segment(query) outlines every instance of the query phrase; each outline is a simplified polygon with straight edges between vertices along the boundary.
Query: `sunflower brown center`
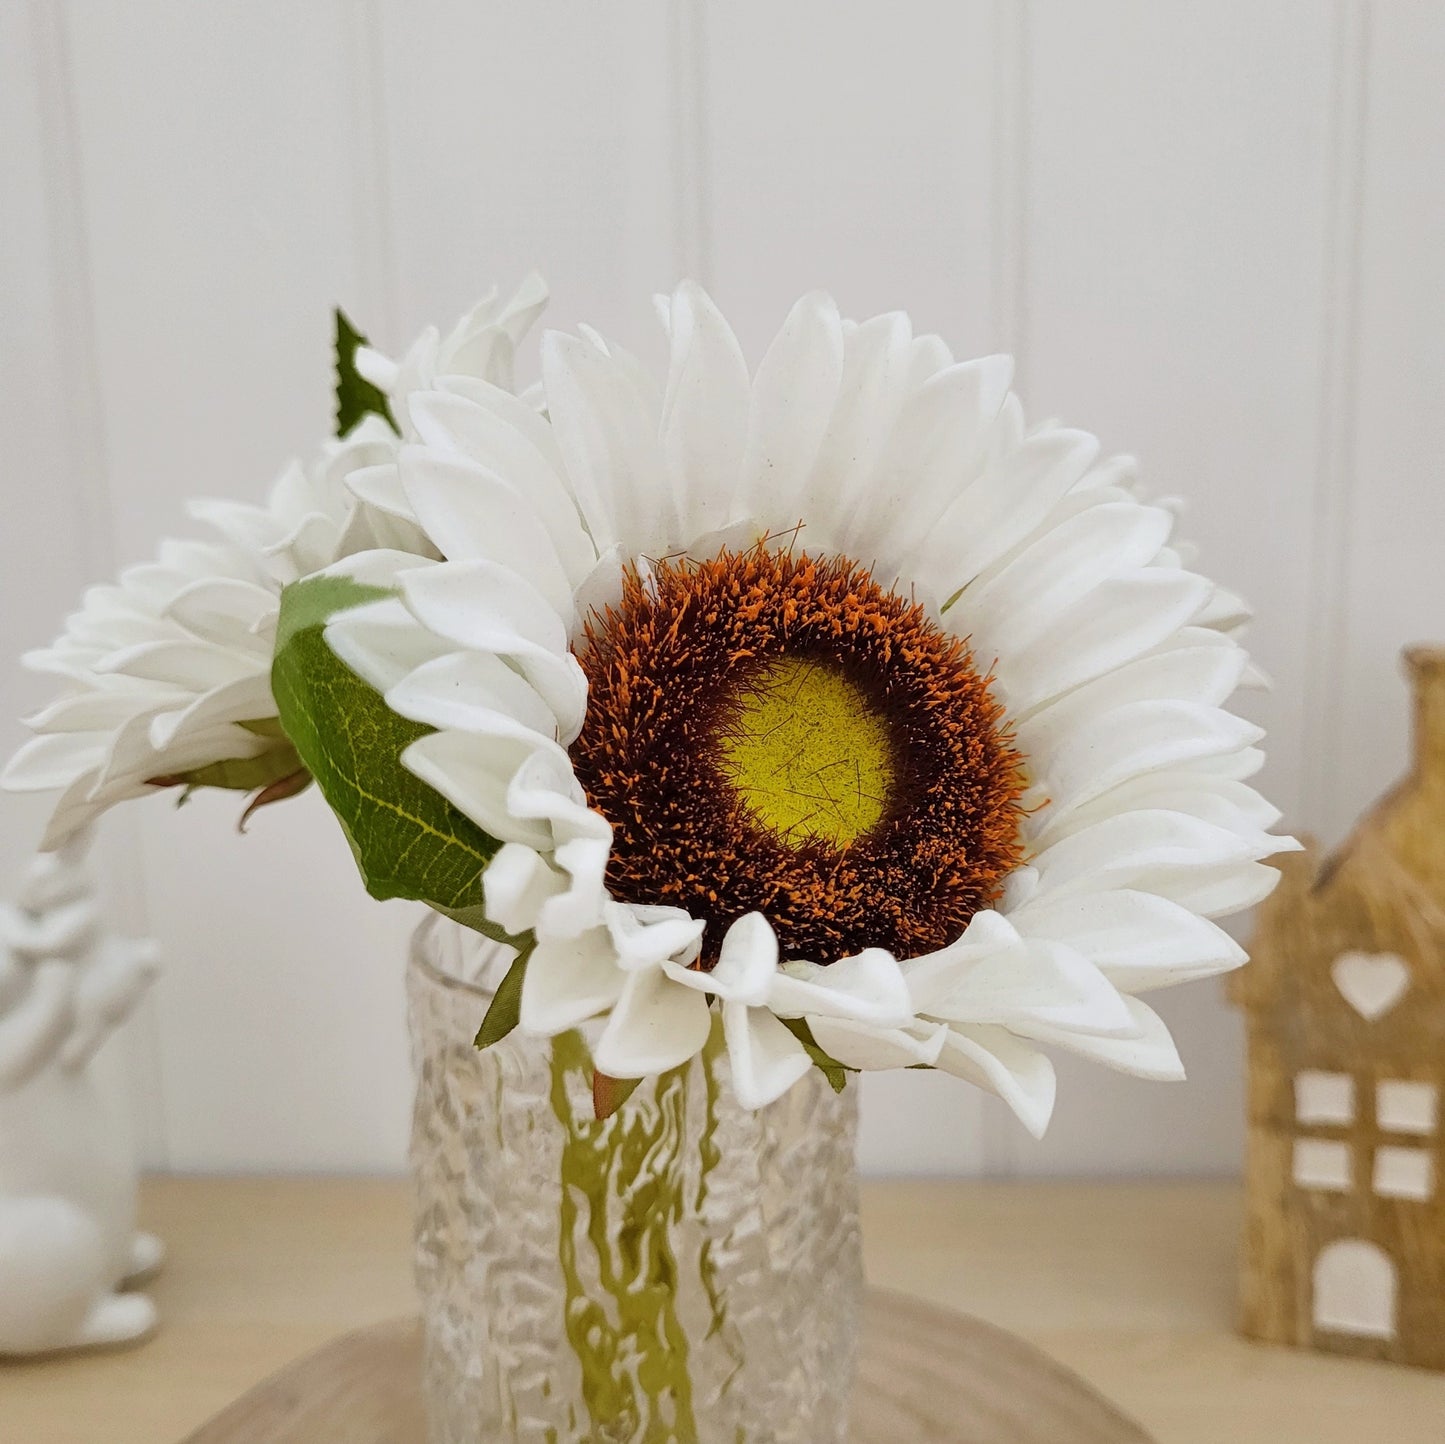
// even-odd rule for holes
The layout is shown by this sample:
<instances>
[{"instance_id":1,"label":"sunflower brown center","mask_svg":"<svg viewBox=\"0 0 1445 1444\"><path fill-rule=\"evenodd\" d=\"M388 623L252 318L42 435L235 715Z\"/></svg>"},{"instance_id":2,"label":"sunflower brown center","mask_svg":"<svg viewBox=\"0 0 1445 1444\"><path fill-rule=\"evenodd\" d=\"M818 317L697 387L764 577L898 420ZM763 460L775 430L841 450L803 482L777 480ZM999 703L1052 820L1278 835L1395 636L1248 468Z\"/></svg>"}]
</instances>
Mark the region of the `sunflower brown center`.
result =
<instances>
[{"instance_id":1,"label":"sunflower brown center","mask_svg":"<svg viewBox=\"0 0 1445 1444\"><path fill-rule=\"evenodd\" d=\"M754 909L770 918L786 956L828 962L876 945L908 958L958 938L973 913L996 900L1004 877L1021 861L1021 766L998 705L963 641L944 632L920 606L885 590L853 562L768 551L763 545L742 554L724 551L708 562L658 562L647 579L628 571L620 604L591 619L578 655L589 682L588 716L569 753L590 803L614 825L607 886L622 901L676 905L707 921L703 959L709 966L728 924Z\"/></svg>"}]
</instances>

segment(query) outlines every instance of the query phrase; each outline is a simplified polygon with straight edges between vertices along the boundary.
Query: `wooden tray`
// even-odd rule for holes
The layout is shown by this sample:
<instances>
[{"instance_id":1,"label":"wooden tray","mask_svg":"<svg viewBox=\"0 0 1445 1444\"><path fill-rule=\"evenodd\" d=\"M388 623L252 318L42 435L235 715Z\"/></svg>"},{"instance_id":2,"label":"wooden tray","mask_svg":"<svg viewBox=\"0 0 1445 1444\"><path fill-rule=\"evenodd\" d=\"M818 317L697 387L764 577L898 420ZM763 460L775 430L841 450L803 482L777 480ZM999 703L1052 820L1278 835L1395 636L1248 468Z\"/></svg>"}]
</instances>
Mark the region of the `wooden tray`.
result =
<instances>
[{"instance_id":1,"label":"wooden tray","mask_svg":"<svg viewBox=\"0 0 1445 1444\"><path fill-rule=\"evenodd\" d=\"M865 1305L862 1352L855 1396L853 1440L859 1444L1149 1444L1149 1436L1073 1374L1030 1345L990 1325L898 1294L871 1290ZM420 1391L420 1326L415 1319L388 1322L343 1335L268 1378L188 1438L185 1444L422 1444L424 1437Z\"/></svg>"}]
</instances>

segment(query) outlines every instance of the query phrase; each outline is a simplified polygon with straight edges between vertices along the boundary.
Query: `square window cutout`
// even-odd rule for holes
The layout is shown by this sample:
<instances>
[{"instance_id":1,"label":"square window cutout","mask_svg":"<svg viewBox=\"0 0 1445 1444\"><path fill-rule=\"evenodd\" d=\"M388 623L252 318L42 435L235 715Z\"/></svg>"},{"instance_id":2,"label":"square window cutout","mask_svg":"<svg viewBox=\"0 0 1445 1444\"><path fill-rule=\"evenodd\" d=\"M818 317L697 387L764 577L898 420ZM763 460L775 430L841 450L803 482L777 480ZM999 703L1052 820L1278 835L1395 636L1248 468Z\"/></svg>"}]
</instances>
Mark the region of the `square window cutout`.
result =
<instances>
[{"instance_id":1,"label":"square window cutout","mask_svg":"<svg viewBox=\"0 0 1445 1444\"><path fill-rule=\"evenodd\" d=\"M1374 1190L1377 1195L1419 1201L1428 1201L1433 1191L1433 1168L1430 1154L1422 1149L1388 1146L1382 1146L1376 1149L1374 1171Z\"/></svg>"},{"instance_id":2,"label":"square window cutout","mask_svg":"<svg viewBox=\"0 0 1445 1444\"><path fill-rule=\"evenodd\" d=\"M1350 1148L1346 1143L1332 1140L1301 1138L1295 1140L1293 1154L1293 1178L1296 1185L1306 1189L1337 1191L1347 1191L1351 1188L1352 1172Z\"/></svg>"},{"instance_id":3,"label":"square window cutout","mask_svg":"<svg viewBox=\"0 0 1445 1444\"><path fill-rule=\"evenodd\" d=\"M1389 1080L1378 1083L1376 1103L1377 1124L1382 1130L1420 1135L1430 1135L1436 1131L1438 1107L1438 1089L1434 1083L1419 1081Z\"/></svg>"},{"instance_id":4,"label":"square window cutout","mask_svg":"<svg viewBox=\"0 0 1445 1444\"><path fill-rule=\"evenodd\" d=\"M1306 1070L1297 1074L1294 1081L1296 1120L1305 1124L1349 1124L1355 1120L1355 1091L1353 1078L1346 1073Z\"/></svg>"}]
</instances>

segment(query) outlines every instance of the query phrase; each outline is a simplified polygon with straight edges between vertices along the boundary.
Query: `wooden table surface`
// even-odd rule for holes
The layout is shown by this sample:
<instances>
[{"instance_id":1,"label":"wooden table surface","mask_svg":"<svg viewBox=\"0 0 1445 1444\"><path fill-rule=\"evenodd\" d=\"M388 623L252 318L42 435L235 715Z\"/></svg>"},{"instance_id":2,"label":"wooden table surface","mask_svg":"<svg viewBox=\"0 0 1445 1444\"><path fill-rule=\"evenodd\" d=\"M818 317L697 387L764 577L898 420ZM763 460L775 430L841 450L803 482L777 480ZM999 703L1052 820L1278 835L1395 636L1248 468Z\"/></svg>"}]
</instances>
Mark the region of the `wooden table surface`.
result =
<instances>
[{"instance_id":1,"label":"wooden table surface","mask_svg":"<svg viewBox=\"0 0 1445 1444\"><path fill-rule=\"evenodd\" d=\"M1081 1374L1166 1444L1438 1444L1445 1439L1445 1376L1253 1346L1231 1335L1238 1191L1226 1183L1007 1184L876 1182L864 1188L865 1251L871 1281L975 1314L1026 1337ZM269 1372L344 1330L412 1311L407 1186L401 1181L155 1178L145 1187L142 1222L168 1240L171 1261L153 1289L164 1319L158 1337L130 1352L0 1365L0 1444L173 1444Z\"/></svg>"}]
</instances>

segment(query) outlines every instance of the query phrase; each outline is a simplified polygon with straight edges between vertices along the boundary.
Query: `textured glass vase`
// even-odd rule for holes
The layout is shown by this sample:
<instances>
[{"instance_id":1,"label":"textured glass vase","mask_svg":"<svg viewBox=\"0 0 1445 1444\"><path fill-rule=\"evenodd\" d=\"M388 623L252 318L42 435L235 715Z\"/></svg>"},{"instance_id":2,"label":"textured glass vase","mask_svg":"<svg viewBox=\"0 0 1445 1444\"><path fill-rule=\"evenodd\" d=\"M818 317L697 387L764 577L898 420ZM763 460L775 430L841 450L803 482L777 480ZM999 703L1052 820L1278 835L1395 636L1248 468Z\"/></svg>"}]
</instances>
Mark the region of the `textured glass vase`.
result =
<instances>
[{"instance_id":1,"label":"textured glass vase","mask_svg":"<svg viewBox=\"0 0 1445 1444\"><path fill-rule=\"evenodd\" d=\"M706 1054L679 1071L643 1083L605 1124L592 1120L591 1065L584 1039L575 1032L549 1042L514 1034L482 1053L472 1045L505 953L438 917L423 924L414 943L408 986L417 1091L412 1148L416 1193L416 1267L424 1318L429 1444L595 1441L599 1444L840 1444L846 1437L861 1281L854 1161L855 1090L838 1098L815 1072L771 1108L749 1114L734 1100L717 1029Z\"/></svg>"}]
</instances>

